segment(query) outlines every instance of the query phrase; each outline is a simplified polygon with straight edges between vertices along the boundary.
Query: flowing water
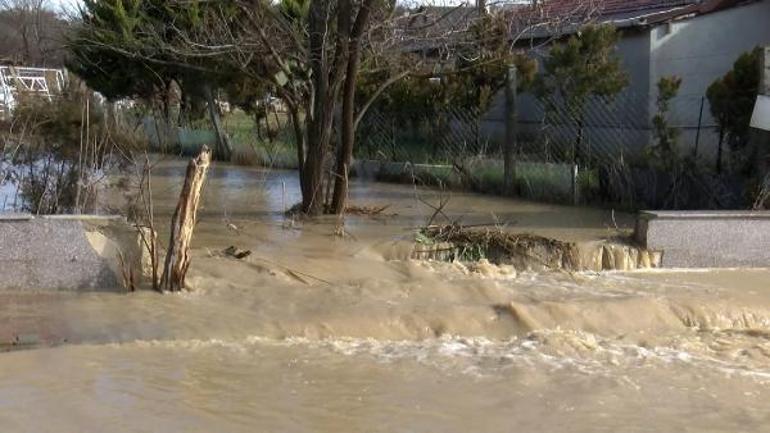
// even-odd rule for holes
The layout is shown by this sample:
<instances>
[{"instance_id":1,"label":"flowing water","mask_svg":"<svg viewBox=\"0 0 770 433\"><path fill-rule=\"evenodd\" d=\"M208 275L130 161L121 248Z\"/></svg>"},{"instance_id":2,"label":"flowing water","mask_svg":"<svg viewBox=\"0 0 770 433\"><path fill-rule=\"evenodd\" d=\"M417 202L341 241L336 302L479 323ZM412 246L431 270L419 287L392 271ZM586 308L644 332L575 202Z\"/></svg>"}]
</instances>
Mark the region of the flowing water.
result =
<instances>
[{"instance_id":1,"label":"flowing water","mask_svg":"<svg viewBox=\"0 0 770 433\"><path fill-rule=\"evenodd\" d=\"M207 185L188 280L194 291L181 294L130 293L0 293L0 340L34 338L43 348L0 353L0 431L17 432L530 432L770 432L770 270L662 271L590 274L520 273L504 266L408 261L414 229L431 216L440 193L401 185L356 183L350 196L353 205L390 206L377 216L347 216L345 237L334 236L336 218L307 222L287 220L282 211L298 200L295 173L216 166ZM503 230L519 230L576 241L618 235L634 222L626 215L529 203L455 192L443 212L468 224L496 223ZM153 174L155 199L163 222L171 212L184 167L174 161L162 164ZM252 250L252 255L240 261L219 253L231 245Z\"/></svg>"}]
</instances>

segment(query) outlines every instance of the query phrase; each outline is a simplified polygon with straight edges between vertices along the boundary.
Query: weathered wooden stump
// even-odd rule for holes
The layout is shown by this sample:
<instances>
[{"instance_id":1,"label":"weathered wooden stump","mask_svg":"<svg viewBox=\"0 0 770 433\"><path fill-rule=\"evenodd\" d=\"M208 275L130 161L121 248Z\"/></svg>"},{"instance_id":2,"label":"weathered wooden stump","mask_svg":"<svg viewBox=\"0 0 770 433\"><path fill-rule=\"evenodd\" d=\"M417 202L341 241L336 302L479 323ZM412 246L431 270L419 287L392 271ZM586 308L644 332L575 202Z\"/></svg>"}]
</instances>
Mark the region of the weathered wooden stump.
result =
<instances>
[{"instance_id":1,"label":"weathered wooden stump","mask_svg":"<svg viewBox=\"0 0 770 433\"><path fill-rule=\"evenodd\" d=\"M204 145L199 155L190 161L187 168L185 180L172 220L170 238L160 285L161 291L178 291L185 288L185 278L190 262L189 250L195 225L203 186L211 159L211 150Z\"/></svg>"}]
</instances>

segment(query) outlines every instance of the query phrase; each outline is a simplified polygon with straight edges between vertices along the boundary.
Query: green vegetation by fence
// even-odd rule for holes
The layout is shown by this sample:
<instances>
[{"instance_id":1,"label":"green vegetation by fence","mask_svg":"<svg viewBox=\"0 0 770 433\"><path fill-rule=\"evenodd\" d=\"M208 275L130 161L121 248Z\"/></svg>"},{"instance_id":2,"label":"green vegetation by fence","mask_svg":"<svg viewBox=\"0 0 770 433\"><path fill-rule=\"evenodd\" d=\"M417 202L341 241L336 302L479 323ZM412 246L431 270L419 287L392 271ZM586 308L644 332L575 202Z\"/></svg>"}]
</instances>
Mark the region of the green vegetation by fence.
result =
<instances>
[{"instance_id":1,"label":"green vegetation by fence","mask_svg":"<svg viewBox=\"0 0 770 433\"><path fill-rule=\"evenodd\" d=\"M223 123L226 131L229 135L233 146L231 160L234 164L276 168L297 169L297 156L293 137L286 122L271 121L270 126L274 131L274 137L258 136L255 120L241 110L234 110L223 117ZM204 144L210 144L216 140L216 134L205 121L194 122L186 126L170 127L156 117L148 116L142 120L142 126L153 150L188 155L196 155Z\"/></svg>"}]
</instances>

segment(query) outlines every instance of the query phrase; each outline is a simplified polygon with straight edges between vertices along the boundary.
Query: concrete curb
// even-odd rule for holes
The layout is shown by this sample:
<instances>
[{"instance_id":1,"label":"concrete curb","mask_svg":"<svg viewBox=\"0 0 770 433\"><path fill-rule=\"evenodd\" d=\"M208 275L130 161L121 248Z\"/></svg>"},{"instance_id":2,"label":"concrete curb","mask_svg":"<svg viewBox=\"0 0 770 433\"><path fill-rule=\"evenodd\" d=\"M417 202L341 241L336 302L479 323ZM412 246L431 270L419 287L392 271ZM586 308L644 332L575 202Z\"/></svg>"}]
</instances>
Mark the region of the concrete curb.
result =
<instances>
[{"instance_id":1,"label":"concrete curb","mask_svg":"<svg viewBox=\"0 0 770 433\"><path fill-rule=\"evenodd\" d=\"M114 291L123 289L121 262L121 254L126 265L132 267L135 275L141 275L141 248L137 231L120 216L81 215L51 216L38 217L22 214L0 215L0 290L101 290Z\"/></svg>"},{"instance_id":2,"label":"concrete curb","mask_svg":"<svg viewBox=\"0 0 770 433\"><path fill-rule=\"evenodd\" d=\"M639 214L635 235L636 241L645 248L662 253L661 267L669 268L764 268L770 266L770 212L758 211L646 211Z\"/></svg>"}]
</instances>

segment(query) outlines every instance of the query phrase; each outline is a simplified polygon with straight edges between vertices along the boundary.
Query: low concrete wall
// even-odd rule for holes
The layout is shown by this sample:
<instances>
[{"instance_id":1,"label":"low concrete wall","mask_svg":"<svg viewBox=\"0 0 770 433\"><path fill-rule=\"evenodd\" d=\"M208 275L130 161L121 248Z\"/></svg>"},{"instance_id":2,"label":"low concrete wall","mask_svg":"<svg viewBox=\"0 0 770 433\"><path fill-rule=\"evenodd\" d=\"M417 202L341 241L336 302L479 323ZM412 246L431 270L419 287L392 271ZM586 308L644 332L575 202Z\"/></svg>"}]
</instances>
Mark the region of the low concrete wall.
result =
<instances>
[{"instance_id":1,"label":"low concrete wall","mask_svg":"<svg viewBox=\"0 0 770 433\"><path fill-rule=\"evenodd\" d=\"M136 275L141 275L141 249L137 232L120 217L68 216L33 217L29 215L0 215L0 290L119 290L123 289L120 257L121 253L127 266L132 266Z\"/></svg>"},{"instance_id":2,"label":"low concrete wall","mask_svg":"<svg viewBox=\"0 0 770 433\"><path fill-rule=\"evenodd\" d=\"M662 253L661 267L673 268L749 267L770 267L770 212L728 211L650 211L641 213L637 222L636 240L645 248Z\"/></svg>"}]
</instances>

